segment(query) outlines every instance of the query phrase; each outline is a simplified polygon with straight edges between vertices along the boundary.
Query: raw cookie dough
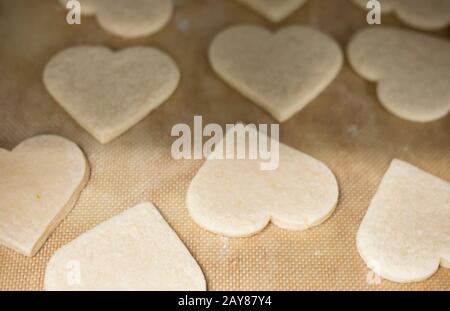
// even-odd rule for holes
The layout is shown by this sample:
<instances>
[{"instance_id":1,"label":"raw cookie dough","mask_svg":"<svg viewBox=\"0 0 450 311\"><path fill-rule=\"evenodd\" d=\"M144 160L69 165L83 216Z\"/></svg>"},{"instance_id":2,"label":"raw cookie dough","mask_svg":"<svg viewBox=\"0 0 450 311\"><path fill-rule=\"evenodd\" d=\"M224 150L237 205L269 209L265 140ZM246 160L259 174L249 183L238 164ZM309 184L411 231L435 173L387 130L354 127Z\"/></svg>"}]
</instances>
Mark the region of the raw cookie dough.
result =
<instances>
[{"instance_id":1,"label":"raw cookie dough","mask_svg":"<svg viewBox=\"0 0 450 311\"><path fill-rule=\"evenodd\" d=\"M291 14L302 6L307 0L237 0L246 5L252 9L259 13L268 19L273 22L279 22Z\"/></svg>"},{"instance_id":2,"label":"raw cookie dough","mask_svg":"<svg viewBox=\"0 0 450 311\"><path fill-rule=\"evenodd\" d=\"M374 197L358 231L357 238L357 245L360 254L369 267L381 276L391 281L404 283L424 280L434 274L440 265L450 268L450 183L438 178L403 161L394 160L385 175Z\"/></svg>"},{"instance_id":3,"label":"raw cookie dough","mask_svg":"<svg viewBox=\"0 0 450 311\"><path fill-rule=\"evenodd\" d=\"M447 115L450 110L450 43L445 40L415 32L400 30L395 28L381 27L368 28L359 32L352 38L348 48L348 57L352 66L360 75L369 80L378 83L377 94L380 101L388 111L401 118L412 121L421 122L434 121Z\"/></svg>"},{"instance_id":4,"label":"raw cookie dough","mask_svg":"<svg viewBox=\"0 0 450 311\"><path fill-rule=\"evenodd\" d=\"M13 249L22 254L30 257L36 254L52 232L72 209L89 178L89 167L85 156L77 145L61 137L48 135L27 139L21 143L11 152L0 148L0 244Z\"/></svg>"},{"instance_id":5,"label":"raw cookie dough","mask_svg":"<svg viewBox=\"0 0 450 311\"><path fill-rule=\"evenodd\" d=\"M264 229L270 221L280 228L291 230L303 230L319 224L326 220L333 212L337 204L339 192L337 181L330 169L323 163L301 152L280 143L279 156L279 165L276 170L264 171L260 169L260 160L244 159L246 160L231 159L215 160L217 150L213 152L200 169L190 184L187 195L187 207L192 218L200 226L209 231L231 237L244 237L253 235ZM229 139L233 132L229 132L224 139ZM243 143L236 142L242 149Z\"/></svg>"},{"instance_id":6,"label":"raw cookie dough","mask_svg":"<svg viewBox=\"0 0 450 311\"><path fill-rule=\"evenodd\" d=\"M79 46L67 49L54 56L45 67L44 74L44 83L50 93L55 99L75 120L101 143L107 143L119 136L138 123L149 113L169 98L176 88L180 79L180 75L177 65L169 56L157 49L149 47L134 47L115 52L104 47L90 46Z\"/></svg>"},{"instance_id":7,"label":"raw cookie dough","mask_svg":"<svg viewBox=\"0 0 450 311\"><path fill-rule=\"evenodd\" d=\"M384 13L394 12L395 14L401 21L409 26L419 29L428 31L441 29L447 27L450 23L450 0L378 0L381 5L381 11ZM351 0L359 6L365 9L369 0Z\"/></svg>"},{"instance_id":8,"label":"raw cookie dough","mask_svg":"<svg viewBox=\"0 0 450 311\"><path fill-rule=\"evenodd\" d=\"M235 26L218 34L210 46L209 57L212 66L216 73L234 88L269 112L278 121L283 122L301 110L314 99L334 80L341 68L343 61L343 56L340 48L336 42L326 35L314 29L300 26L291 26L280 30L276 33L272 33L262 28L255 26Z\"/></svg>"},{"instance_id":9,"label":"raw cookie dough","mask_svg":"<svg viewBox=\"0 0 450 311\"><path fill-rule=\"evenodd\" d=\"M50 260L46 270L44 282L45 290L102 291L120 291L124 290L143 291L201 291L206 290L206 284L204 276L199 266L182 242L151 203L142 203L112 218L80 236L57 251Z\"/></svg>"},{"instance_id":10,"label":"raw cookie dough","mask_svg":"<svg viewBox=\"0 0 450 311\"><path fill-rule=\"evenodd\" d=\"M82 0L78 0L81 5L81 11L83 15L96 15L97 20L101 27L112 34L126 38L133 38L150 35L162 29L169 21L172 15L173 9L173 5L172 0ZM68 0L59 0L65 7Z\"/></svg>"}]
</instances>

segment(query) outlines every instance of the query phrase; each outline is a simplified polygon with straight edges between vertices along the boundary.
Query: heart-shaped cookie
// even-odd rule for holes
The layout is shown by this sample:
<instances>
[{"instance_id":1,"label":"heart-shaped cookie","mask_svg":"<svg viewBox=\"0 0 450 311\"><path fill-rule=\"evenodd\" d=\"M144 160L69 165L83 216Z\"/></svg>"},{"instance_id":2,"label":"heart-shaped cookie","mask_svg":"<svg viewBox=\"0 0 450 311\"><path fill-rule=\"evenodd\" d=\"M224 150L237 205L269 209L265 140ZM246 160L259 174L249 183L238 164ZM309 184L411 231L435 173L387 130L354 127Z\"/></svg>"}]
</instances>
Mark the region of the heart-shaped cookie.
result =
<instances>
[{"instance_id":1,"label":"heart-shaped cookie","mask_svg":"<svg viewBox=\"0 0 450 311\"><path fill-rule=\"evenodd\" d=\"M350 63L359 74L370 81L378 82L377 91L378 98L385 108L398 117L411 121L422 122L434 121L447 115L450 110L450 45L448 41L419 33L384 27L377 27L363 30L359 32L352 38L348 48L348 55Z\"/></svg>"},{"instance_id":2,"label":"heart-shaped cookie","mask_svg":"<svg viewBox=\"0 0 450 311\"><path fill-rule=\"evenodd\" d=\"M381 6L381 11L385 13L394 12L401 21L409 26L423 30L435 30L447 27L450 23L450 0L378 0ZM366 8L368 0L351 0L362 8Z\"/></svg>"},{"instance_id":3,"label":"heart-shaped cookie","mask_svg":"<svg viewBox=\"0 0 450 311\"><path fill-rule=\"evenodd\" d=\"M32 256L36 254L52 232L71 210L89 179L89 167L85 157L77 145L63 138L49 135L31 138L21 143L12 152L0 148L0 244L7 246L27 256Z\"/></svg>"},{"instance_id":4,"label":"heart-shaped cookie","mask_svg":"<svg viewBox=\"0 0 450 311\"><path fill-rule=\"evenodd\" d=\"M339 192L337 181L330 169L323 163L301 152L279 143L279 166L274 170L261 170L261 158L255 159L238 159L238 157L217 160L217 149L212 153L200 169L190 184L187 195L187 205L190 215L197 224L208 231L232 237L243 237L250 236L264 229L270 221L280 228L291 230L303 230L319 224L326 220L332 213L337 204ZM225 142L232 138L236 143L235 152L248 148L242 140L236 142L231 136L235 132L228 132L222 145L233 145L232 141ZM270 145L274 147L274 140L270 139ZM264 135L261 131L258 135Z\"/></svg>"},{"instance_id":5,"label":"heart-shaped cookie","mask_svg":"<svg viewBox=\"0 0 450 311\"><path fill-rule=\"evenodd\" d=\"M153 291L157 290L202 291L206 289L206 283L202 271L182 242L151 203L142 203L103 223L83 234L57 251L49 261L45 275L44 285L46 290L75 290L79 291L106 290L132 290Z\"/></svg>"},{"instance_id":6,"label":"heart-shaped cookie","mask_svg":"<svg viewBox=\"0 0 450 311\"><path fill-rule=\"evenodd\" d=\"M343 58L340 48L331 38L314 29L300 26L291 26L280 30L276 33L271 33L259 27L253 26L235 26L220 33L212 42L209 52L209 58L215 72L234 88L269 112L276 119L281 122L286 120L302 109L325 89L334 79L342 67Z\"/></svg>"},{"instance_id":7,"label":"heart-shaped cookie","mask_svg":"<svg viewBox=\"0 0 450 311\"><path fill-rule=\"evenodd\" d=\"M158 31L168 23L171 17L173 10L173 5L172 0L79 0L81 7L81 13L84 15L96 15L99 25L104 29L112 34L126 38L133 38L150 35ZM69 0L59 0L65 7Z\"/></svg>"},{"instance_id":8,"label":"heart-shaped cookie","mask_svg":"<svg viewBox=\"0 0 450 311\"><path fill-rule=\"evenodd\" d=\"M394 160L385 175L373 199L358 231L357 242L359 252L365 261L376 273L389 280L404 283L424 280L434 274L440 265L450 268L450 183L438 178L403 161Z\"/></svg>"},{"instance_id":9,"label":"heart-shaped cookie","mask_svg":"<svg viewBox=\"0 0 450 311\"><path fill-rule=\"evenodd\" d=\"M291 14L302 6L307 0L237 0L246 5L252 9L259 13L268 19L273 22L279 22Z\"/></svg>"},{"instance_id":10,"label":"heart-shaped cookie","mask_svg":"<svg viewBox=\"0 0 450 311\"><path fill-rule=\"evenodd\" d=\"M147 47L134 47L115 52L103 47L85 46L80 46L67 49L53 57L47 65L44 71L44 82L49 92L56 100L75 120L101 143L108 143L132 127L140 121L151 111L167 100L177 87L180 79L180 75L177 65L168 55L156 49Z\"/></svg>"}]
</instances>

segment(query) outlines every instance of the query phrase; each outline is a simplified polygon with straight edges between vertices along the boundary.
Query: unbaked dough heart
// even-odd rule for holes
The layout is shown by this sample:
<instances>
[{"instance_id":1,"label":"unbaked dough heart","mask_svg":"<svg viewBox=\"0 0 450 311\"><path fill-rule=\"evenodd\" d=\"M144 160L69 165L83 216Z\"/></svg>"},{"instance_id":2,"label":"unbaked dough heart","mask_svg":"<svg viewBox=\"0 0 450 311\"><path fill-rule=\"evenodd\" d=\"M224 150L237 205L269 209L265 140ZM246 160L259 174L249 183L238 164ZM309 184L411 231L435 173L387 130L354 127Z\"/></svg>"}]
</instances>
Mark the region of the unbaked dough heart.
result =
<instances>
[{"instance_id":1,"label":"unbaked dough heart","mask_svg":"<svg viewBox=\"0 0 450 311\"><path fill-rule=\"evenodd\" d=\"M237 0L246 5L252 9L259 13L268 19L273 22L279 22L291 14L302 6L307 0Z\"/></svg>"},{"instance_id":2,"label":"unbaked dough heart","mask_svg":"<svg viewBox=\"0 0 450 311\"><path fill-rule=\"evenodd\" d=\"M175 290L182 291L191 290L202 291L206 289L206 284L203 273L195 260L178 237L151 203L142 203L99 225L66 245L56 252L50 260L46 269L44 285L46 290L75 290L79 291L106 290Z\"/></svg>"},{"instance_id":3,"label":"unbaked dough heart","mask_svg":"<svg viewBox=\"0 0 450 311\"><path fill-rule=\"evenodd\" d=\"M200 226L209 231L231 237L243 237L250 236L264 229L270 221L280 228L291 230L303 230L319 224L326 220L332 213L337 204L339 192L337 181L330 169L323 163L301 152L280 143L279 148L279 165L276 170L264 171L260 169L261 159L253 160L249 159L241 160L236 159L217 160L217 151L213 152L200 169L190 184L187 195L187 207L192 218ZM246 148L241 142L235 142L241 148ZM232 134L229 131L225 139L229 139Z\"/></svg>"},{"instance_id":4,"label":"unbaked dough heart","mask_svg":"<svg viewBox=\"0 0 450 311\"><path fill-rule=\"evenodd\" d=\"M78 0L81 5L81 11L83 15L96 15L99 25L104 29L112 34L126 38L133 38L150 35L162 29L169 21L172 15L173 9L173 5L172 0ZM59 0L65 7L68 0Z\"/></svg>"},{"instance_id":5,"label":"unbaked dough heart","mask_svg":"<svg viewBox=\"0 0 450 311\"><path fill-rule=\"evenodd\" d=\"M89 167L85 157L77 145L61 137L46 135L32 138L25 140L12 151L0 149L0 244L7 246L27 256L34 256L39 250L52 232L72 209L89 178Z\"/></svg>"},{"instance_id":6,"label":"unbaked dough heart","mask_svg":"<svg viewBox=\"0 0 450 311\"><path fill-rule=\"evenodd\" d=\"M331 38L314 29L300 26L291 26L283 29L274 34L255 26L235 26L220 33L213 41L210 47L209 54L210 61L217 74L233 87L266 110L281 122L286 120L302 109L325 89L334 79L342 67L343 58L340 48Z\"/></svg>"},{"instance_id":7,"label":"unbaked dough heart","mask_svg":"<svg viewBox=\"0 0 450 311\"><path fill-rule=\"evenodd\" d=\"M385 108L398 117L411 121L422 122L434 121L447 115L450 110L450 45L448 41L419 33L384 27L377 27L363 30L359 32L352 38L348 48L349 61L355 70L362 76L371 81L378 82L377 91L378 98Z\"/></svg>"},{"instance_id":8,"label":"unbaked dough heart","mask_svg":"<svg viewBox=\"0 0 450 311\"><path fill-rule=\"evenodd\" d=\"M424 280L434 274L440 265L450 268L450 183L438 178L403 161L394 160L385 175L374 197L359 229L357 237L358 250L369 267L386 279L397 282L411 282Z\"/></svg>"},{"instance_id":9,"label":"unbaked dough heart","mask_svg":"<svg viewBox=\"0 0 450 311\"><path fill-rule=\"evenodd\" d=\"M151 111L167 100L177 87L180 79L180 75L177 65L168 55L154 48L146 47L134 47L115 52L103 47L87 46L79 46L62 51L51 59L44 70L44 82L48 90L55 99L81 126L102 143L108 143L132 127L140 121Z\"/></svg>"},{"instance_id":10,"label":"unbaked dough heart","mask_svg":"<svg viewBox=\"0 0 450 311\"><path fill-rule=\"evenodd\" d=\"M381 5L381 10L385 13L394 12L401 21L409 26L423 30L435 30L447 27L450 23L450 0L378 0ZM351 0L362 8L366 8L368 0Z\"/></svg>"}]
</instances>

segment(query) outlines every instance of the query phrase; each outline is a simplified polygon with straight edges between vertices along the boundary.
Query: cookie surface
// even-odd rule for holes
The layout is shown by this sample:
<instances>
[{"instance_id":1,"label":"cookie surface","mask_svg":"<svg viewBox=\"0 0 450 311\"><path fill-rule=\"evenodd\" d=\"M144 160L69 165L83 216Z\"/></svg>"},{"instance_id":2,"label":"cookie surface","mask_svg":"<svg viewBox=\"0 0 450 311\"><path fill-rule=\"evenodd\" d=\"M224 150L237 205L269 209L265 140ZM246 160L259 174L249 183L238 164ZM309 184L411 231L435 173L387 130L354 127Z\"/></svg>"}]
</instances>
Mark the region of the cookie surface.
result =
<instances>
[{"instance_id":1,"label":"cookie surface","mask_svg":"<svg viewBox=\"0 0 450 311\"><path fill-rule=\"evenodd\" d=\"M339 192L337 181L330 169L323 163L301 152L280 143L279 148L279 166L274 170L260 170L261 161L257 159L233 159L213 160L214 152L202 166L190 184L187 195L187 206L190 215L197 224L208 231L232 237L243 237L250 236L264 229L270 221L280 228L291 230L303 230L321 223L331 215L337 204ZM229 139L232 134L228 133L225 139ZM241 147L243 143L237 142Z\"/></svg>"},{"instance_id":2,"label":"cookie surface","mask_svg":"<svg viewBox=\"0 0 450 311\"><path fill-rule=\"evenodd\" d=\"M403 161L394 160L385 175L372 201L359 229L357 236L357 242L359 253L371 269L383 277L391 281L404 283L409 282L422 281L435 273L440 265L450 269L450 183L440 179Z\"/></svg>"},{"instance_id":3,"label":"cookie surface","mask_svg":"<svg viewBox=\"0 0 450 311\"><path fill-rule=\"evenodd\" d=\"M127 38L135 38L150 35L158 31L168 23L172 15L173 9L173 4L171 0L78 0L81 5L81 13L84 15L95 15L100 26L107 31L115 35ZM59 0L65 7L68 0Z\"/></svg>"},{"instance_id":4,"label":"cookie surface","mask_svg":"<svg viewBox=\"0 0 450 311\"><path fill-rule=\"evenodd\" d=\"M291 14L298 9L304 4L306 3L306 0L237 0L240 2L254 10L273 22L279 22Z\"/></svg>"},{"instance_id":5,"label":"cookie surface","mask_svg":"<svg viewBox=\"0 0 450 311\"><path fill-rule=\"evenodd\" d=\"M447 27L450 23L450 0L378 0L380 3L382 12L387 13L393 12L402 22L412 27L423 30L428 30L428 31L440 29ZM351 0L365 10L368 0Z\"/></svg>"},{"instance_id":6,"label":"cookie surface","mask_svg":"<svg viewBox=\"0 0 450 311\"><path fill-rule=\"evenodd\" d=\"M161 104L166 101L175 90L180 80L180 75L177 65L169 56L157 49L148 47L134 47L115 52L103 47L93 46L79 46L64 50L52 58L45 67L43 78L46 88L58 103L85 129L101 143L107 143L119 136L135 125Z\"/></svg>"},{"instance_id":7,"label":"cookie surface","mask_svg":"<svg viewBox=\"0 0 450 311\"><path fill-rule=\"evenodd\" d=\"M117 216L112 218L83 234L57 251L49 261L45 275L45 290L97 291L110 290L159 291L163 290L172 291L176 290L183 291L202 291L206 289L206 283L202 271L182 242L151 203L141 203ZM68 265L74 268L70 275L73 278L68 278Z\"/></svg>"},{"instance_id":8,"label":"cookie surface","mask_svg":"<svg viewBox=\"0 0 450 311\"><path fill-rule=\"evenodd\" d=\"M272 33L262 28L255 26L235 26L218 34L211 44L209 51L210 62L216 73L235 89L270 113L276 120L283 122L301 110L314 99L334 80L342 66L343 58L340 48L331 38L314 29L300 26L291 26Z\"/></svg>"},{"instance_id":9,"label":"cookie surface","mask_svg":"<svg viewBox=\"0 0 450 311\"><path fill-rule=\"evenodd\" d=\"M448 41L419 33L386 27L377 27L363 30L357 33L351 40L348 47L348 55L350 63L356 72L366 79L378 83L377 94L380 101L387 110L399 117L410 121L423 122L430 122L446 116L450 110L450 90L449 86L450 80L450 45Z\"/></svg>"},{"instance_id":10,"label":"cookie surface","mask_svg":"<svg viewBox=\"0 0 450 311\"><path fill-rule=\"evenodd\" d=\"M70 211L73 207L89 178L89 167L84 155L77 145L61 137L47 135L30 138L24 141L11 151L0 149L0 243L27 256L34 256L39 250L52 232Z\"/></svg>"}]
</instances>

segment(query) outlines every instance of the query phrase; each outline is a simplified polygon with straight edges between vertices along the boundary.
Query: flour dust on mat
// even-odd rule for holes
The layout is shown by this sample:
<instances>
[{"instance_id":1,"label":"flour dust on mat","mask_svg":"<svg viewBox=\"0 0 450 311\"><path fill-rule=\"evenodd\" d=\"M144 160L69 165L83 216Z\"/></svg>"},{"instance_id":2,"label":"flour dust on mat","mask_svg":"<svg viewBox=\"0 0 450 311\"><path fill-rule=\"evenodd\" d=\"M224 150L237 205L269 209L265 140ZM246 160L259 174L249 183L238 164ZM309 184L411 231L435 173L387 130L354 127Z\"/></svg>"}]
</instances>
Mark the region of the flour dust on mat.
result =
<instances>
[{"instance_id":1,"label":"flour dust on mat","mask_svg":"<svg viewBox=\"0 0 450 311\"><path fill-rule=\"evenodd\" d=\"M170 20L173 10L173 5L172 0L78 0L81 5L81 13L84 15L95 15L100 26L107 31L115 35L127 38L133 38L151 35L164 27ZM58 0L65 6L69 0Z\"/></svg>"},{"instance_id":2,"label":"flour dust on mat","mask_svg":"<svg viewBox=\"0 0 450 311\"><path fill-rule=\"evenodd\" d=\"M446 27L450 24L450 0L378 0L381 5L381 11L384 13L388 13L392 12L404 23L415 28L427 31L442 29ZM369 0L351 0L362 8L365 9Z\"/></svg>"},{"instance_id":3,"label":"flour dust on mat","mask_svg":"<svg viewBox=\"0 0 450 311\"><path fill-rule=\"evenodd\" d=\"M385 175L370 205L357 234L357 242L359 253L368 265L376 273L389 280L402 283L420 281L427 279L437 271L440 265L450 268L450 183L417 168L403 161L394 160Z\"/></svg>"},{"instance_id":4,"label":"flour dust on mat","mask_svg":"<svg viewBox=\"0 0 450 311\"><path fill-rule=\"evenodd\" d=\"M279 22L283 20L305 4L307 0L244 0L237 0L240 2L254 10L266 18L273 22Z\"/></svg>"},{"instance_id":5,"label":"flour dust on mat","mask_svg":"<svg viewBox=\"0 0 450 311\"><path fill-rule=\"evenodd\" d=\"M190 184L187 195L187 206L190 215L198 225L209 231L231 237L244 237L253 235L264 229L270 221L280 228L291 230L303 230L319 224L326 220L333 212L337 204L339 193L338 184L334 175L326 165L310 156L289 147L283 144L279 144L279 167L274 170L260 170L261 159L238 159L216 160L220 157L217 150L212 153L200 169ZM241 150L247 148L245 140L234 140L235 132L228 132L224 139L228 141L231 139L236 146L235 150ZM275 142L271 141L272 147Z\"/></svg>"},{"instance_id":6,"label":"flour dust on mat","mask_svg":"<svg viewBox=\"0 0 450 311\"><path fill-rule=\"evenodd\" d=\"M26 256L34 256L39 250L53 231L71 210L89 179L89 166L83 153L77 145L61 137L48 135L34 137L24 141L11 151L0 149L0 244L13 249Z\"/></svg>"},{"instance_id":7,"label":"flour dust on mat","mask_svg":"<svg viewBox=\"0 0 450 311\"><path fill-rule=\"evenodd\" d=\"M151 203L142 203L101 224L80 236L57 251L49 261L45 275L45 290L94 291L104 290L181 291L201 291L206 290L206 281L200 268L183 243Z\"/></svg>"},{"instance_id":8,"label":"flour dust on mat","mask_svg":"<svg viewBox=\"0 0 450 311\"><path fill-rule=\"evenodd\" d=\"M216 73L230 85L267 111L277 120L282 122L288 119L301 110L314 99L335 79L343 64L343 57L340 47L333 39L317 30L311 28L299 26L291 26L272 33L260 27L243 25L231 27L217 35L211 44L209 51L209 58L212 66Z\"/></svg>"},{"instance_id":9,"label":"flour dust on mat","mask_svg":"<svg viewBox=\"0 0 450 311\"><path fill-rule=\"evenodd\" d=\"M116 138L138 123L152 111L168 99L177 88L180 78L180 72L175 62L168 55L157 49L149 47L134 47L115 52L104 47L94 46L79 46L66 49L55 56L49 61L44 70L44 82L49 92L55 99L78 123L101 143L107 143Z\"/></svg>"},{"instance_id":10,"label":"flour dust on mat","mask_svg":"<svg viewBox=\"0 0 450 311\"><path fill-rule=\"evenodd\" d=\"M450 112L450 42L430 36L419 33L392 28L382 27L368 28L357 33L351 40L348 47L348 54L349 60L356 72L366 79L378 83L377 94L380 101L387 110L399 117L410 121L423 122L430 122L444 117Z\"/></svg>"}]
</instances>

